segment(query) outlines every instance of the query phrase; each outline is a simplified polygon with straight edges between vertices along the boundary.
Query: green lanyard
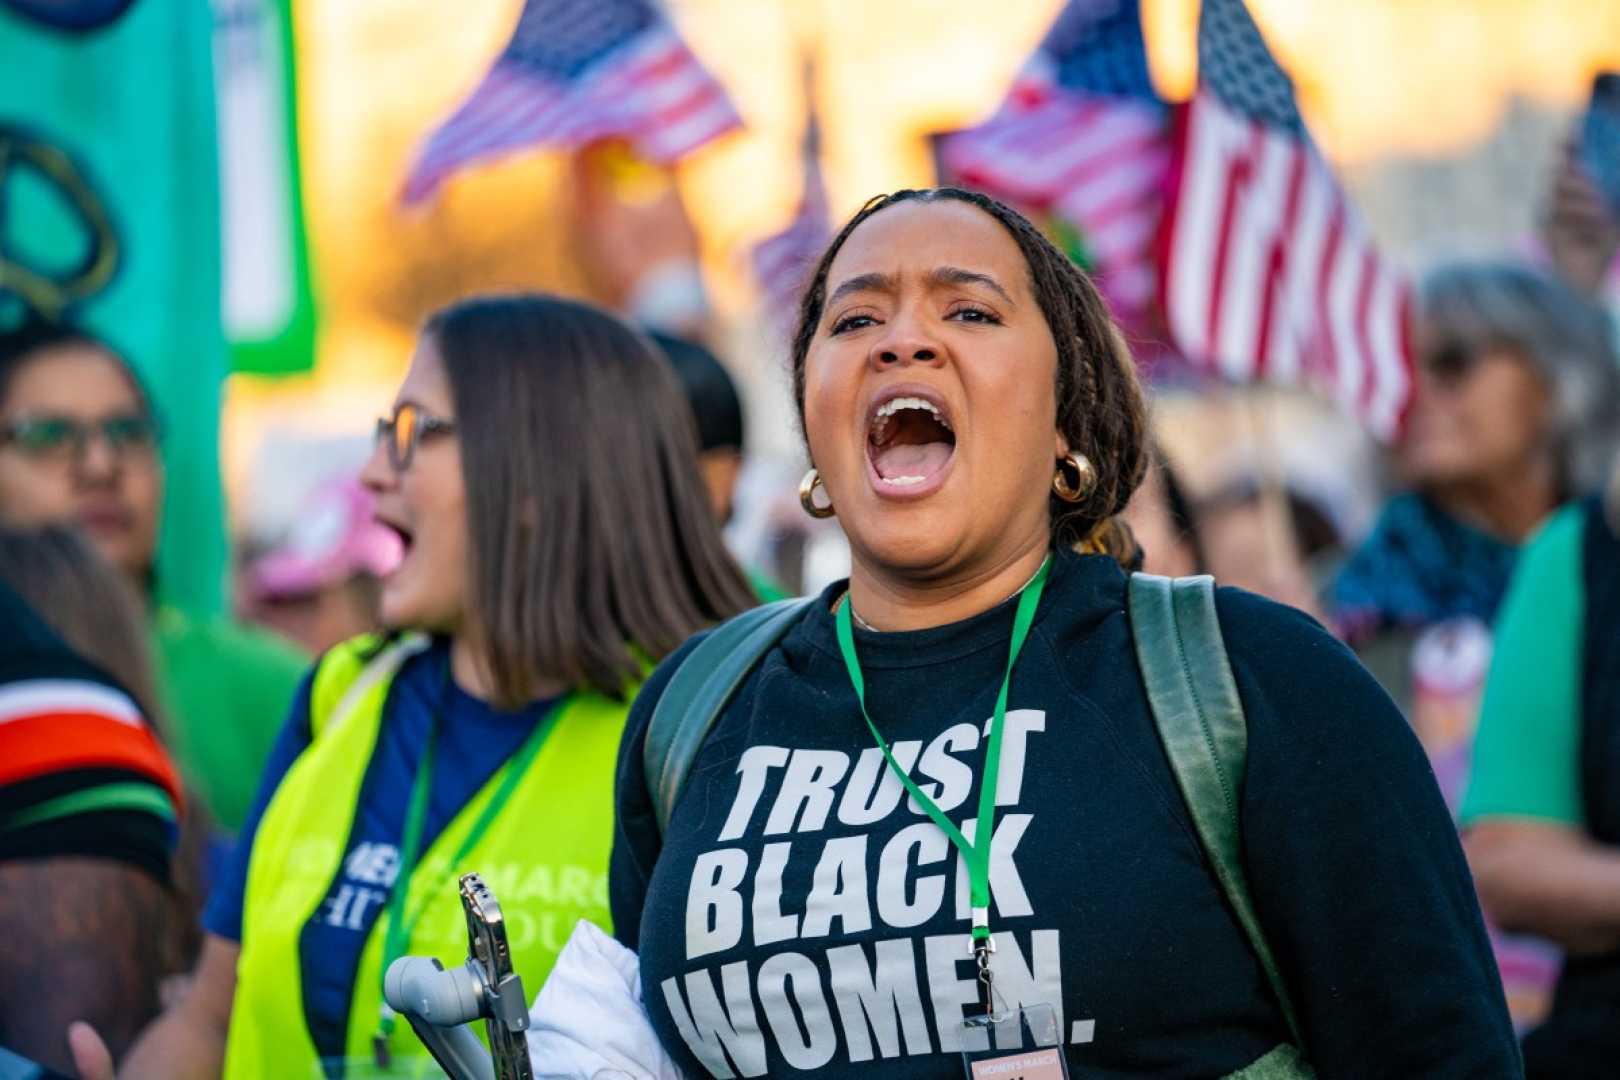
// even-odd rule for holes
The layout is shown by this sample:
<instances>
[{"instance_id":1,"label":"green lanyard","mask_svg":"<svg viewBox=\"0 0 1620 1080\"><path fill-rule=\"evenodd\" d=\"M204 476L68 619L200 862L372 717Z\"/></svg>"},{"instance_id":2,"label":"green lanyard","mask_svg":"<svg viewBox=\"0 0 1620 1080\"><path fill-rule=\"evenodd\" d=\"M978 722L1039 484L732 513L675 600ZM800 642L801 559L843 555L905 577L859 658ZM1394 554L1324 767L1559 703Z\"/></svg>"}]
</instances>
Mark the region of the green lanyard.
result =
<instances>
[{"instance_id":1,"label":"green lanyard","mask_svg":"<svg viewBox=\"0 0 1620 1080\"><path fill-rule=\"evenodd\" d=\"M439 721L444 707L436 709L423 754L413 781L403 833L399 867L389 899L382 968L383 977L393 962L403 955L412 930L422 913L420 908L407 920L406 899L412 875L417 867L435 763ZM564 697L546 712L505 767L498 787L448 862L449 868L457 867L487 831L533 763L569 697ZM387 1067L386 1041L395 1028L395 1013L385 1002L380 1006L378 1029L373 1040L378 1066ZM447 669L445 691L448 698L449 678Z\"/></svg>"},{"instance_id":2,"label":"green lanyard","mask_svg":"<svg viewBox=\"0 0 1620 1080\"><path fill-rule=\"evenodd\" d=\"M839 647L868 728L888 764L908 792L942 830L963 856L969 874L972 917L971 942L974 954L979 960L987 1010L989 999L988 953L993 951L988 916L990 898L989 869L996 792L998 784L1001 742L1012 671L1029 631L1046 582L1051 560L1049 556L1021 595L1015 616L1005 676L1000 688L987 740L974 840L972 844L940 808L905 772L866 710L864 681L853 639L851 604L846 596L834 617Z\"/></svg>"}]
</instances>

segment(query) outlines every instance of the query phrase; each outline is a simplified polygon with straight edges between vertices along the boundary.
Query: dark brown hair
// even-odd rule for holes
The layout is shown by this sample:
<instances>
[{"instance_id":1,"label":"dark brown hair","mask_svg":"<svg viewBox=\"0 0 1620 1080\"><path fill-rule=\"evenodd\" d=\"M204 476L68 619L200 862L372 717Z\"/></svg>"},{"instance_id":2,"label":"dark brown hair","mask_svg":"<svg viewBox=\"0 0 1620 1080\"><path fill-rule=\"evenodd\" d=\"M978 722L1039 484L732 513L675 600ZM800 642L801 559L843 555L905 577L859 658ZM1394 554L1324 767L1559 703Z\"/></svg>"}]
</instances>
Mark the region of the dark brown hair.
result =
<instances>
[{"instance_id":1,"label":"dark brown hair","mask_svg":"<svg viewBox=\"0 0 1620 1080\"><path fill-rule=\"evenodd\" d=\"M0 578L82 659L100 669L132 697L160 740L166 736L156 678L148 641L148 629L142 604L125 577L76 529L62 524L35 528L0 527ZM162 939L164 972L190 971L201 945L200 914L208 890L204 869L211 824L200 799L189 789L180 812L178 840L172 857L168 912Z\"/></svg>"},{"instance_id":2,"label":"dark brown hair","mask_svg":"<svg viewBox=\"0 0 1620 1080\"><path fill-rule=\"evenodd\" d=\"M953 200L975 206L999 222L1017 243L1029 269L1031 285L1056 346L1056 424L1074 451L1087 455L1097 472L1097 482L1079 503L1049 497L1052 543L1065 546L1089 544L1126 563L1136 558L1136 548L1124 523L1116 519L1142 480L1147 460L1147 408L1127 344L1090 279L1019 212L980 193L947 187L932 189L908 189L872 198L845 224L821 258L803 294L792 350L794 396L803 428L806 356L824 312L828 270L847 239L868 218L897 203Z\"/></svg>"},{"instance_id":3,"label":"dark brown hair","mask_svg":"<svg viewBox=\"0 0 1620 1080\"><path fill-rule=\"evenodd\" d=\"M468 513L470 613L499 704L512 708L531 700L539 678L559 678L622 698L648 662L659 660L694 632L755 603L745 579L726 552L711 514L696 463L696 438L691 413L676 378L648 341L614 316L585 304L539 294L466 299L435 314L424 328L442 357L457 415Z\"/></svg>"},{"instance_id":4,"label":"dark brown hair","mask_svg":"<svg viewBox=\"0 0 1620 1080\"><path fill-rule=\"evenodd\" d=\"M158 699L142 606L124 577L75 529L64 524L32 528L0 527L0 579L21 597L75 652L113 678L133 697L155 729L162 731Z\"/></svg>"},{"instance_id":5,"label":"dark brown hair","mask_svg":"<svg viewBox=\"0 0 1620 1080\"><path fill-rule=\"evenodd\" d=\"M0 405L4 402L9 393L12 381L23 368L45 352L65 348L90 348L102 353L116 366L128 381L136 397L139 408L147 417L156 419L150 394L128 359L106 341L75 325L47 320L37 315L31 315L18 325L0 332Z\"/></svg>"}]
</instances>

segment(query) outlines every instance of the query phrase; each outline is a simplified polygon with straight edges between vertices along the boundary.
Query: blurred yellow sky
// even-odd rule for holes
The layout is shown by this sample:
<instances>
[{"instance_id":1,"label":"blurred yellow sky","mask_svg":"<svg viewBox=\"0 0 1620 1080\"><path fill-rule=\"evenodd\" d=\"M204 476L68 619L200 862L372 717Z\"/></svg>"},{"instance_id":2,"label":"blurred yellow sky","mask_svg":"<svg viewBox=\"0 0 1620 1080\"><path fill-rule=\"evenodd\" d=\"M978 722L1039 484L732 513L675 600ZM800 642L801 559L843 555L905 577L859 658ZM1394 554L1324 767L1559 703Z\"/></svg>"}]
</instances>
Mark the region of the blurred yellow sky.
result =
<instances>
[{"instance_id":1,"label":"blurred yellow sky","mask_svg":"<svg viewBox=\"0 0 1620 1080\"><path fill-rule=\"evenodd\" d=\"M299 0L295 7L306 193L325 320L317 375L271 385L237 378L229 394L227 460L238 474L255 436L269 425L299 423L318 429L364 426L364 410L380 408L409 351L411 328L434 306L469 290L526 285L578 290L582 285L570 267L556 195L565 174L556 156L531 152L454 179L426 211L407 213L397 207L397 188L419 140L476 84L511 32L521 0ZM968 125L990 112L1060 6L1060 0L675 0L668 6L696 52L730 90L748 129L706 147L680 167L679 182L699 228L718 310L733 320L748 315L747 248L790 218L799 190L798 144L805 114L800 72L806 55L816 63L824 164L835 215L846 213L873 193L932 180L925 133ZM1312 132L1330 159L1361 165L1390 154L1450 154L1489 134L1513 94L1574 110L1596 69L1620 67L1620 0L1249 0L1269 43L1293 76ZM1183 99L1193 85L1196 0L1142 0L1154 76L1165 97Z\"/></svg>"},{"instance_id":2,"label":"blurred yellow sky","mask_svg":"<svg viewBox=\"0 0 1620 1080\"><path fill-rule=\"evenodd\" d=\"M798 195L796 148L804 113L799 72L805 55L817 64L826 171L836 213L845 212L875 192L931 179L924 133L969 124L994 108L1011 77L1059 8L1059 0L674 0L670 8L695 50L731 91L749 128L689 158L680 176L717 276L723 303L734 299L735 254L786 220ZM298 6L306 177L328 309L339 320L364 311L414 322L413 300L466 286L444 281L400 294L390 263L438 259L441 278L465 270L570 283L553 228L537 204L557 182L555 162L530 153L458 178L426 213L402 216L393 206L397 185L414 146L477 82L516 20L520 0L304 0ZM1353 164L1391 153L1444 153L1486 135L1511 94L1574 105L1596 68L1620 65L1620 0L1251 0L1272 47L1295 77L1314 135L1331 158ZM1196 0L1143 0L1155 80L1168 98L1185 98L1193 85ZM502 266L506 238L529 265Z\"/></svg>"}]
</instances>

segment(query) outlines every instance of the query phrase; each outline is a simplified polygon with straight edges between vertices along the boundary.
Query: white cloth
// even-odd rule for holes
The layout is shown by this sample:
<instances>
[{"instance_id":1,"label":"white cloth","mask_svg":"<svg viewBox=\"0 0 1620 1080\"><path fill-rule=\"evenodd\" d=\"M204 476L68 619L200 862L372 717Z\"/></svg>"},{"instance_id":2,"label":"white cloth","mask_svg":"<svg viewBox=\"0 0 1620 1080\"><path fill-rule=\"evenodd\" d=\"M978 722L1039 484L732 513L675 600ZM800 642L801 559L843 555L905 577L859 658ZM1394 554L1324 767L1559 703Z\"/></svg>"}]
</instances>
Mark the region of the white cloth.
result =
<instances>
[{"instance_id":1,"label":"white cloth","mask_svg":"<svg viewBox=\"0 0 1620 1080\"><path fill-rule=\"evenodd\" d=\"M638 956L588 921L579 920L531 1009L528 1043L536 1076L572 1080L681 1080L682 1074L664 1051L642 1005Z\"/></svg>"}]
</instances>

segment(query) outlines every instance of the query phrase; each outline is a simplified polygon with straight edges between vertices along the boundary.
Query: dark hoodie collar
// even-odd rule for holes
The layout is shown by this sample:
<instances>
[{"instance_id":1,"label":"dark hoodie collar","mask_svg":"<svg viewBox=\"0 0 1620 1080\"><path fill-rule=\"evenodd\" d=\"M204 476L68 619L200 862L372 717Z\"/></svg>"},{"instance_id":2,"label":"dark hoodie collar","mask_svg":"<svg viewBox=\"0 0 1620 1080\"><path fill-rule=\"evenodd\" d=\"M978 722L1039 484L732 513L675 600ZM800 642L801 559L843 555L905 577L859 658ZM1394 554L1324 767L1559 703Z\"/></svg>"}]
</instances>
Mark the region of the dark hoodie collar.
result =
<instances>
[{"instance_id":1,"label":"dark hoodie collar","mask_svg":"<svg viewBox=\"0 0 1620 1080\"><path fill-rule=\"evenodd\" d=\"M984 612L953 623L914 631L879 632L853 628L863 668L900 668L924 666L959 659L989 648L1007 648L1018 600L1013 596ZM1047 584L1035 616L1033 631L1037 633L1055 610L1064 623L1098 621L1123 607L1123 572L1111 556L1079 555L1065 548L1055 553ZM802 625L814 647L835 657L839 656L831 604L847 591L848 579L836 582L823 591Z\"/></svg>"}]
</instances>

